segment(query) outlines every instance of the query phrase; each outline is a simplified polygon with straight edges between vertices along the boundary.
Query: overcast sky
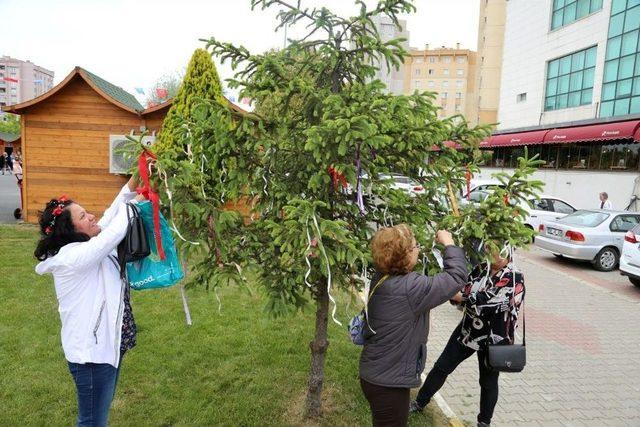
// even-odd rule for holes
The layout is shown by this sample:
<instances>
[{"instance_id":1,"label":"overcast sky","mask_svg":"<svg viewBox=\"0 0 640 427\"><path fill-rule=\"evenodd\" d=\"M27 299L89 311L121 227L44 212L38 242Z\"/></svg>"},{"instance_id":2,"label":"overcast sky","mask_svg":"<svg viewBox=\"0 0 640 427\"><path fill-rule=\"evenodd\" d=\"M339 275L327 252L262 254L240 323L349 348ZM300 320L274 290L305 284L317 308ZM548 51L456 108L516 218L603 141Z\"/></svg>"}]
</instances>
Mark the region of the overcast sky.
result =
<instances>
[{"instance_id":1,"label":"overcast sky","mask_svg":"<svg viewBox=\"0 0 640 427\"><path fill-rule=\"evenodd\" d=\"M0 54L31 61L55 72L55 83L60 82L77 64L134 94L134 87L150 88L162 76L185 68L194 49L205 46L199 39L212 37L246 46L252 53L283 45L284 33L274 32L276 11L250 10L250 0L0 0ZM418 12L406 17L411 46L423 48L424 44L454 46L457 41L464 48L476 50L479 0L414 0ZM326 6L339 13L350 15L355 11L352 0L303 0L303 6ZM229 66L220 66L217 61L222 79L233 76ZM290 29L289 36L296 30Z\"/></svg>"}]
</instances>

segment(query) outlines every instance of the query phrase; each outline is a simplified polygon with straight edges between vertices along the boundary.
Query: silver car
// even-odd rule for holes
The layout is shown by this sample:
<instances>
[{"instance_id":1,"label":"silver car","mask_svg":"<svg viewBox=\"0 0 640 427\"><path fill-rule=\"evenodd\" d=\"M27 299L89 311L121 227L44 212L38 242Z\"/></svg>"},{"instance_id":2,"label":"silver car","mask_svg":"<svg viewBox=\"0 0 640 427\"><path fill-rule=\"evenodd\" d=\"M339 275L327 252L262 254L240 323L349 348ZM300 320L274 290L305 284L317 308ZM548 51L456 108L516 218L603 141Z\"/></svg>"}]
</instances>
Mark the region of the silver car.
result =
<instances>
[{"instance_id":1,"label":"silver car","mask_svg":"<svg viewBox=\"0 0 640 427\"><path fill-rule=\"evenodd\" d=\"M617 267L622 250L625 234L640 222L640 213L621 211L595 210L579 210L556 221L548 221L541 223L538 230L539 234L535 239L535 245L556 255L579 260L586 260L591 262L598 271L611 271Z\"/></svg>"}]
</instances>

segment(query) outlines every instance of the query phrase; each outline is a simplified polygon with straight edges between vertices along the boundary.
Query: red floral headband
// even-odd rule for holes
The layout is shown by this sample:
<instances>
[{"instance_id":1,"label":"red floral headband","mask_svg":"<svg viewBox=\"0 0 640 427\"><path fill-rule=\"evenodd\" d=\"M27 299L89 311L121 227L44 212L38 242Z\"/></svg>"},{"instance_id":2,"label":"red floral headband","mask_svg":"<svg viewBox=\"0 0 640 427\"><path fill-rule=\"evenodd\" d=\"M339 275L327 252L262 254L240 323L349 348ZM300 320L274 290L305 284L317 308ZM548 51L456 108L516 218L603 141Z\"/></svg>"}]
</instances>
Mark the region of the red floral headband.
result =
<instances>
[{"instance_id":1,"label":"red floral headband","mask_svg":"<svg viewBox=\"0 0 640 427\"><path fill-rule=\"evenodd\" d=\"M69 202L69 198L65 195L61 195L57 200L54 200L49 203L49 207L56 206L52 211L52 219L49 223L45 228L44 233L49 236L53 231L55 224L56 219L63 211L66 206Z\"/></svg>"}]
</instances>

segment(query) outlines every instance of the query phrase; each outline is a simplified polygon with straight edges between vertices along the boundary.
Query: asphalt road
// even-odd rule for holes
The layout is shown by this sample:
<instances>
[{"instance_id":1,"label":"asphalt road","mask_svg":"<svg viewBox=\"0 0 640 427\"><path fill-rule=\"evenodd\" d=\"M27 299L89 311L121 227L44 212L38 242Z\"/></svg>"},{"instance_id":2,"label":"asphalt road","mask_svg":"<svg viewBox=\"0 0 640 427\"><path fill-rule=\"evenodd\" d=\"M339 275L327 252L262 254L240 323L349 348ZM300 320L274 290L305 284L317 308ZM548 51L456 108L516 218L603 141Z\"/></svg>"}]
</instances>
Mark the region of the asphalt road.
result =
<instances>
[{"instance_id":1,"label":"asphalt road","mask_svg":"<svg viewBox=\"0 0 640 427\"><path fill-rule=\"evenodd\" d=\"M5 170L5 175L0 174L0 223L9 224L13 224L17 222L13 215L14 210L20 206L20 198L17 183L15 176L8 174Z\"/></svg>"}]
</instances>

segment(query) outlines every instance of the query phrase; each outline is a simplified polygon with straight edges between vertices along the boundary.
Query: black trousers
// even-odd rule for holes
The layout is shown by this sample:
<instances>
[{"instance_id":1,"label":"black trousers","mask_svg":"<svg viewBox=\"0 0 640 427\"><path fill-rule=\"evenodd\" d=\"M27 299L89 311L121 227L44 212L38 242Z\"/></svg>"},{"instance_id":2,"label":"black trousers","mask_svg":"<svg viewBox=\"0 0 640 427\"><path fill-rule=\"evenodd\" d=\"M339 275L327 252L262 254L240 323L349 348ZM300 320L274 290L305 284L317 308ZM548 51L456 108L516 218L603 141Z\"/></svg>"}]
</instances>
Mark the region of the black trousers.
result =
<instances>
[{"instance_id":1,"label":"black trousers","mask_svg":"<svg viewBox=\"0 0 640 427\"><path fill-rule=\"evenodd\" d=\"M397 388L380 386L370 383L360 378L361 387L370 406L372 414L373 427L406 427L408 420L408 415L410 400L410 388Z\"/></svg>"},{"instance_id":2,"label":"black trousers","mask_svg":"<svg viewBox=\"0 0 640 427\"><path fill-rule=\"evenodd\" d=\"M448 375L452 373L457 367L462 362L472 355L476 351L465 346L458 342L461 328L461 323L453 332L445 348L429 373L417 396L417 402L422 407L426 406L435 393L442 387L446 380ZM487 354L483 349L477 352L479 371L479 383L481 388L480 403L480 410L477 420L488 424L490 424L498 397L499 388L498 384L499 372L486 367L484 361Z\"/></svg>"}]
</instances>

